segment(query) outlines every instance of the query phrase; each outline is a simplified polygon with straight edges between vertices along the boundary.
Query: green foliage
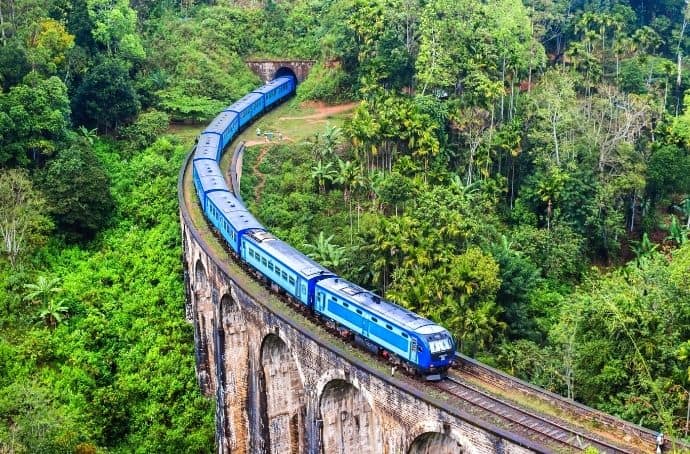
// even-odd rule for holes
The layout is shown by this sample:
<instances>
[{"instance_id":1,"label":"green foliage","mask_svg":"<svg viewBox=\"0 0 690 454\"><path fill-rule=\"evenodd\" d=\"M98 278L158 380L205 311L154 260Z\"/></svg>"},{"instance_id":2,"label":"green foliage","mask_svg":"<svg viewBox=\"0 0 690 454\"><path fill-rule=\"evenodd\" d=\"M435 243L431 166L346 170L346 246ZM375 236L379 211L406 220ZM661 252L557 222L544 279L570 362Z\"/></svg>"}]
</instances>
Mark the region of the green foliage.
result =
<instances>
[{"instance_id":1,"label":"green foliage","mask_svg":"<svg viewBox=\"0 0 690 454\"><path fill-rule=\"evenodd\" d=\"M31 73L24 79L22 84L12 87L7 94L0 94L0 165L26 165L31 161L36 162L54 154L67 140L70 110L67 89L60 79L54 76L47 79L41 79L37 73Z\"/></svg>"},{"instance_id":2,"label":"green foliage","mask_svg":"<svg viewBox=\"0 0 690 454\"><path fill-rule=\"evenodd\" d=\"M206 121L211 119L225 106L224 102L211 99L206 97L190 96L186 94L182 88L157 92L160 99L160 107L170 114L172 120L177 121L192 120L198 122Z\"/></svg>"},{"instance_id":3,"label":"green foliage","mask_svg":"<svg viewBox=\"0 0 690 454\"><path fill-rule=\"evenodd\" d=\"M130 120L138 114L140 105L126 66L121 61L113 60L107 60L93 68L87 73L78 88L72 100L73 114L76 123L90 127L95 127L106 132Z\"/></svg>"},{"instance_id":4,"label":"green foliage","mask_svg":"<svg viewBox=\"0 0 690 454\"><path fill-rule=\"evenodd\" d=\"M39 191L34 188L25 171L15 169L11 170L0 170L0 238L2 246L1 250L3 255L13 265L21 258L28 255L37 247L45 243L47 235L52 228L52 223L46 215L47 205L45 198Z\"/></svg>"},{"instance_id":5,"label":"green foliage","mask_svg":"<svg viewBox=\"0 0 690 454\"><path fill-rule=\"evenodd\" d=\"M576 279L582 271L584 263L582 259L584 239L567 226L563 225L556 225L549 230L526 226L522 226L515 229L511 236L514 250L520 251L534 263L540 266L543 276L558 281L564 279Z\"/></svg>"},{"instance_id":6,"label":"green foliage","mask_svg":"<svg viewBox=\"0 0 690 454\"><path fill-rule=\"evenodd\" d=\"M328 102L335 102L346 99L350 96L346 82L346 73L338 66L329 66L320 61L311 70L307 79L298 86L297 91L297 97L299 101L314 100L322 100Z\"/></svg>"},{"instance_id":7,"label":"green foliage","mask_svg":"<svg viewBox=\"0 0 690 454\"><path fill-rule=\"evenodd\" d=\"M101 233L99 247L68 246L55 241L35 258L43 267L37 280L0 265L0 295L4 297L14 288L31 300L41 301L42 308L29 305L15 306L14 324L0 324L0 414L11 419L0 419L0 446L9 447L16 452L74 452L79 449L111 450L117 452L210 452L214 443L212 402L201 396L195 383L192 329L185 321L180 303L184 298L181 276L179 233L175 179L186 150L167 141L160 141L127 162L115 151L100 143L95 147L99 160L105 163L113 183L113 193L121 207L117 224ZM64 310L69 309L68 323L55 323ZM45 315L49 329L33 320ZM7 277L13 274L26 281L17 283ZM0 311L0 320L6 321L11 313Z\"/></svg>"},{"instance_id":8,"label":"green foliage","mask_svg":"<svg viewBox=\"0 0 690 454\"><path fill-rule=\"evenodd\" d=\"M107 224L114 208L113 200L109 190L109 178L102 164L91 148L89 144L76 142L68 148L60 152L58 156L48 164L39 177L40 183L50 203L49 210L60 230L77 238L90 238Z\"/></svg>"},{"instance_id":9,"label":"green foliage","mask_svg":"<svg viewBox=\"0 0 690 454\"><path fill-rule=\"evenodd\" d=\"M671 144L667 144L653 151L648 166L647 177L648 191L656 198L671 194L682 193L690 188L690 155L685 151L679 147Z\"/></svg>"},{"instance_id":10,"label":"green foliage","mask_svg":"<svg viewBox=\"0 0 690 454\"><path fill-rule=\"evenodd\" d=\"M121 128L120 132L120 136L128 142L130 147L135 150L142 150L153 144L157 137L164 133L168 128L170 121L170 117L164 112L154 110L147 112L141 113L135 122L128 126Z\"/></svg>"},{"instance_id":11,"label":"green foliage","mask_svg":"<svg viewBox=\"0 0 690 454\"><path fill-rule=\"evenodd\" d=\"M95 41L105 47L110 55L117 55L122 58L133 61L139 61L144 59L146 54L136 29L137 21L136 11L131 8L128 0L85 0L89 17L93 24L92 34Z\"/></svg>"}]
</instances>

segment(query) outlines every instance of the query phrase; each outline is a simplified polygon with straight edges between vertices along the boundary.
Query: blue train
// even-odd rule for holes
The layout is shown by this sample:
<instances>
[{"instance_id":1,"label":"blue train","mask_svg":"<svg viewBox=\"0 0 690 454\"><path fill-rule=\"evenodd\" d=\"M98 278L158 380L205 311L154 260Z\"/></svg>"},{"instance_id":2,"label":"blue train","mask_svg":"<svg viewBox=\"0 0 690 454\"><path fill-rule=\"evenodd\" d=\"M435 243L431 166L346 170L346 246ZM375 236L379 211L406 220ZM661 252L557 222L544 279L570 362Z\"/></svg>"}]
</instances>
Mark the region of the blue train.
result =
<instances>
[{"instance_id":1,"label":"blue train","mask_svg":"<svg viewBox=\"0 0 690 454\"><path fill-rule=\"evenodd\" d=\"M268 280L320 316L355 335L357 339L381 353L397 358L429 379L440 379L450 364L455 352L455 342L446 329L340 277L271 234L262 225L229 190L218 164L224 149L241 129L264 112L294 93L297 82L292 76L278 78L250 93L221 112L200 135L193 156L193 180L202 209L207 219L217 230L238 257Z\"/></svg>"}]
</instances>

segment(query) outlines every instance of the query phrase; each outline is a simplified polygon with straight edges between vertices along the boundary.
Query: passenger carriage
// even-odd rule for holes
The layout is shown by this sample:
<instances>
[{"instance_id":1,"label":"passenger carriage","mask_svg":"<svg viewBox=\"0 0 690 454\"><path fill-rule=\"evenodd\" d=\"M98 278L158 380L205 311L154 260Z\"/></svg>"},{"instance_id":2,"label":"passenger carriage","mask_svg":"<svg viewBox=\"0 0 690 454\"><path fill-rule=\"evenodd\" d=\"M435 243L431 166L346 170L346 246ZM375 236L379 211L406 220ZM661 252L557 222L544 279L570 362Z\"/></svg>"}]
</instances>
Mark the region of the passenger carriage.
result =
<instances>
[{"instance_id":1,"label":"passenger carriage","mask_svg":"<svg viewBox=\"0 0 690 454\"><path fill-rule=\"evenodd\" d=\"M262 93L251 92L227 108L224 112L234 112L238 114L239 118L239 128L241 128L252 120L264 110L264 97ZM229 142L225 142L226 145Z\"/></svg>"},{"instance_id":2,"label":"passenger carriage","mask_svg":"<svg viewBox=\"0 0 690 454\"><path fill-rule=\"evenodd\" d=\"M201 159L193 162L193 178L198 197L203 211L206 212L207 199L207 195L216 191L223 191L227 192L227 186L217 162L209 159Z\"/></svg>"},{"instance_id":3,"label":"passenger carriage","mask_svg":"<svg viewBox=\"0 0 690 454\"><path fill-rule=\"evenodd\" d=\"M237 112L226 110L217 115L205 130L203 134L213 134L219 136L220 140L219 141L215 160L219 161L223 150L227 144L231 141L241 126L239 117L241 116Z\"/></svg>"},{"instance_id":4,"label":"passenger carriage","mask_svg":"<svg viewBox=\"0 0 690 454\"><path fill-rule=\"evenodd\" d=\"M215 191L207 195L207 217L220 233L234 252L239 254L240 237L247 231L255 229L264 230L263 226L235 197L230 191Z\"/></svg>"},{"instance_id":5,"label":"passenger carriage","mask_svg":"<svg viewBox=\"0 0 690 454\"><path fill-rule=\"evenodd\" d=\"M267 109L277 102L283 99L293 92L295 88L294 77L280 77L275 79L263 86L252 92L264 95L264 108Z\"/></svg>"},{"instance_id":6,"label":"passenger carriage","mask_svg":"<svg viewBox=\"0 0 690 454\"><path fill-rule=\"evenodd\" d=\"M251 231L241 237L241 258L255 268L273 282L302 303L311 308L313 304L314 286L319 280L334 276L332 272L266 231Z\"/></svg>"}]
</instances>

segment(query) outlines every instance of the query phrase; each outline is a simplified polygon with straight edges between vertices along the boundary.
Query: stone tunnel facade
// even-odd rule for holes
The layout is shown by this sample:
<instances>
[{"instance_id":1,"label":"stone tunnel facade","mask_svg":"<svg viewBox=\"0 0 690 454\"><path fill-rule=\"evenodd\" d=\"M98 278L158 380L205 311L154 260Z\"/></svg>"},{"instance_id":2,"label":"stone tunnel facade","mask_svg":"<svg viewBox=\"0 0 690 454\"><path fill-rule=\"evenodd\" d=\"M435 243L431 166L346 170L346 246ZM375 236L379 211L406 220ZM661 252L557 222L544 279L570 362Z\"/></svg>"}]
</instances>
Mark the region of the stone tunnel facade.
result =
<instances>
[{"instance_id":1,"label":"stone tunnel facade","mask_svg":"<svg viewBox=\"0 0 690 454\"><path fill-rule=\"evenodd\" d=\"M276 77L288 74L292 74L297 78L298 82L303 82L316 61L310 60L247 60L246 63L251 70L260 77L263 83L270 81Z\"/></svg>"},{"instance_id":2,"label":"stone tunnel facade","mask_svg":"<svg viewBox=\"0 0 690 454\"><path fill-rule=\"evenodd\" d=\"M525 453L540 450L528 442L480 421L439 399L434 399L378 368L359 362L353 352L336 345L331 338L315 335L315 327L305 328L305 323L265 288L254 282L223 253L223 260L215 257L207 243L199 236L183 205L181 212L186 292L186 314L194 329L197 379L202 392L210 398L216 398L216 452L221 453L382 453L386 454Z\"/></svg>"}]
</instances>

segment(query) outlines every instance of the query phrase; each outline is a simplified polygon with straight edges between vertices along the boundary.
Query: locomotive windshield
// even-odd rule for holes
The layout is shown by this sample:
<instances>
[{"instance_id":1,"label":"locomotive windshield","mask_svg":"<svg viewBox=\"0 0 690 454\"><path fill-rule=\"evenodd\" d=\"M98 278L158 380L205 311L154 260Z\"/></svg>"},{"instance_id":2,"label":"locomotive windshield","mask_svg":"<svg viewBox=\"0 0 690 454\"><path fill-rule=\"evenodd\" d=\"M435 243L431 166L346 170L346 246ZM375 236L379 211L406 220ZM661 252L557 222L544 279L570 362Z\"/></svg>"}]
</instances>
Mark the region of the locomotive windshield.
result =
<instances>
[{"instance_id":1,"label":"locomotive windshield","mask_svg":"<svg viewBox=\"0 0 690 454\"><path fill-rule=\"evenodd\" d=\"M429 347L432 354L444 351L451 350L452 346L450 338L446 336L436 339L429 339Z\"/></svg>"}]
</instances>

